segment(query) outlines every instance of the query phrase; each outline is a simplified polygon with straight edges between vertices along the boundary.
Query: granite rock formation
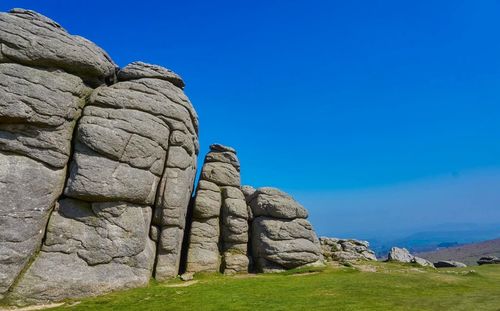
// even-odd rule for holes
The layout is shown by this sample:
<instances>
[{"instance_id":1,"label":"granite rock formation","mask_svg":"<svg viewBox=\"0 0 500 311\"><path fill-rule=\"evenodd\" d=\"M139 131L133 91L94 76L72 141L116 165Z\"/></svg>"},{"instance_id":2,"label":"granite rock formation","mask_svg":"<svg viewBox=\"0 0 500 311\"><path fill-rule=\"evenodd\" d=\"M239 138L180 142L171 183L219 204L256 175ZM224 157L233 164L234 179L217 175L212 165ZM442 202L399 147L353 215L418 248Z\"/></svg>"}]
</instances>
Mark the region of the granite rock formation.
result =
<instances>
[{"instance_id":1,"label":"granite rock formation","mask_svg":"<svg viewBox=\"0 0 500 311\"><path fill-rule=\"evenodd\" d=\"M9 292L9 300L35 302L93 295L111 290L146 285L152 274L159 280L176 276L179 268L186 215L195 177L198 148L198 122L196 113L182 90L184 84L179 76L167 69L139 62L133 63L120 70L104 51L88 40L69 34L57 23L33 11L16 9L0 14L0 199L0 299Z\"/></svg>"},{"instance_id":2,"label":"granite rock formation","mask_svg":"<svg viewBox=\"0 0 500 311\"><path fill-rule=\"evenodd\" d=\"M70 35L58 24L35 12L18 9L14 9L9 13L0 13L0 196L1 200L0 209L0 298L7 292L18 276L39 249L50 213L63 190L65 184L67 165L71 152L71 141L75 125L92 91L92 87L114 80L116 66L105 52L89 41L77 36Z\"/></svg>"},{"instance_id":3,"label":"granite rock formation","mask_svg":"<svg viewBox=\"0 0 500 311\"><path fill-rule=\"evenodd\" d=\"M247 251L248 237L248 213L245 198L240 188L240 165L234 149L217 144L210 145L210 151L205 158L193 205L193 215L187 260L186 272L216 272L220 271L229 274L247 272L249 263Z\"/></svg>"},{"instance_id":4,"label":"granite rock formation","mask_svg":"<svg viewBox=\"0 0 500 311\"><path fill-rule=\"evenodd\" d=\"M343 239L324 237L320 237L320 242L323 256L327 261L346 262L361 260L365 260L376 261L377 259L374 252L369 248L369 244L367 241L363 241L352 239Z\"/></svg>"},{"instance_id":5,"label":"granite rock formation","mask_svg":"<svg viewBox=\"0 0 500 311\"><path fill-rule=\"evenodd\" d=\"M214 144L206 156L194 197L193 191L199 149L197 114L183 91L184 82L176 73L159 66L136 61L120 69L103 50L88 40L70 34L55 22L33 11L16 9L0 14L0 300L15 304L40 303L96 295L110 291L147 285L152 277L160 281L175 277L185 271L182 279L188 279L198 272L244 273L250 271L270 272L323 263L320 243L307 218L308 212L289 195L274 188L241 187L239 161L233 148Z\"/></svg>"},{"instance_id":6,"label":"granite rock formation","mask_svg":"<svg viewBox=\"0 0 500 311\"><path fill-rule=\"evenodd\" d=\"M308 213L304 207L287 194L275 188L265 187L257 190L247 198L253 214L251 238L251 245L255 271L263 272L275 272L307 265L321 264L323 259L321 253L320 243L311 225L307 219Z\"/></svg>"}]
</instances>

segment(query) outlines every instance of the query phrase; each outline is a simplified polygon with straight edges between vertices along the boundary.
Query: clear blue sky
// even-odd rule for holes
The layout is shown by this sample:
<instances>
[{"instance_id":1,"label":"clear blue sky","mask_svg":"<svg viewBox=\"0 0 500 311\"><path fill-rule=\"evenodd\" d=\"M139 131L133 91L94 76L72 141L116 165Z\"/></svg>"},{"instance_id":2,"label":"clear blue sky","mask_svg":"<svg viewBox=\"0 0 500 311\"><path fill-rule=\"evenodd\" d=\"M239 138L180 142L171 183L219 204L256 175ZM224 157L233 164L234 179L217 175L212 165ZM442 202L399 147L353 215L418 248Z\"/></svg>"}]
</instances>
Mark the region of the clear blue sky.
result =
<instances>
[{"instance_id":1,"label":"clear blue sky","mask_svg":"<svg viewBox=\"0 0 500 311\"><path fill-rule=\"evenodd\" d=\"M303 203L311 210L318 210L313 194L322 193L334 198L321 204L325 219L331 218L331 227L317 221L318 231L335 234L335 223L352 223L352 228L362 227L345 211L374 208L372 202L365 202L357 195L337 206L339 198L360 192L378 192L378 204L391 206L391 197L401 184L436 184L436 179L476 177L471 184L479 190L493 186L491 177L476 182L478 170L481 176L495 174L500 166L500 2L491 0L473 1L188 1L18 1L2 0L0 6L3 12L15 6L34 9L56 20L72 33L86 37L104 48L121 67L136 60L163 65L181 74L187 85L186 90L200 116L200 139L203 156L210 143L217 142L234 146L238 151L242 166L243 183L259 186L274 185L304 198ZM475 195L473 199L457 189L455 201L476 200L473 205L488 209L500 220L499 194L486 197ZM383 221L384 215L410 217L411 213L405 210L406 203L415 201L415 192L409 191L391 211L381 209L373 223ZM443 194L438 191L426 194L426 202L438 202ZM473 207L468 215L450 221L464 221L474 212Z\"/></svg>"}]
</instances>

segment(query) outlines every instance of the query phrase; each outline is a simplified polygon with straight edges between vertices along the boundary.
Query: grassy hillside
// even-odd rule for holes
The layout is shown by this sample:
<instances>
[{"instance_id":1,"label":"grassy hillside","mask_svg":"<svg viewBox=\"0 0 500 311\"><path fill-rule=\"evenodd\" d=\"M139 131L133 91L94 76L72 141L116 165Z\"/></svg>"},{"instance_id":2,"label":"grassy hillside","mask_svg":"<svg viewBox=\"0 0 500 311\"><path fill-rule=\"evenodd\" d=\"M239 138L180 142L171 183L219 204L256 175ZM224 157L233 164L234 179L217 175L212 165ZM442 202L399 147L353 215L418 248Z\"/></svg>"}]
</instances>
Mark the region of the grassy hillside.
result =
<instances>
[{"instance_id":1,"label":"grassy hillside","mask_svg":"<svg viewBox=\"0 0 500 311\"><path fill-rule=\"evenodd\" d=\"M200 276L190 283L183 283L176 280L161 284L152 283L149 287L114 293L100 297L82 300L81 302L69 302L65 305L51 310L385 310L468 310L483 310L500 311L500 265L475 267L472 273L470 268L458 269L425 269L412 266L389 263L371 263L349 267L329 267L321 271L297 271L284 274L239 276L235 277L211 276Z\"/></svg>"},{"instance_id":2,"label":"grassy hillside","mask_svg":"<svg viewBox=\"0 0 500 311\"><path fill-rule=\"evenodd\" d=\"M478 243L468 244L444 249L430 252L419 253L418 256L425 258L433 262L440 260L455 260L463 262L469 265L476 265L477 261L480 257L490 255L500 257L500 239L496 239L494 240L486 241Z\"/></svg>"}]
</instances>

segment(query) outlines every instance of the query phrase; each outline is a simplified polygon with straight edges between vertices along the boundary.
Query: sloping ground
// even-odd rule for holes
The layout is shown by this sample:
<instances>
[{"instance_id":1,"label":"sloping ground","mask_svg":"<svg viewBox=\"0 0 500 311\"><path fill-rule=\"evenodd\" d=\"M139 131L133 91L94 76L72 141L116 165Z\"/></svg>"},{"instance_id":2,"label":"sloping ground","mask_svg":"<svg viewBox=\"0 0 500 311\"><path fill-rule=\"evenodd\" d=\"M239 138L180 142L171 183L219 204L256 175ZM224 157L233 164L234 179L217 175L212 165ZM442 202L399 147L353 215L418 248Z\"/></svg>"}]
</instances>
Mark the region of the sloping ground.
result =
<instances>
[{"instance_id":1,"label":"sloping ground","mask_svg":"<svg viewBox=\"0 0 500 311\"><path fill-rule=\"evenodd\" d=\"M181 282L176 280L165 283L155 283L146 288L140 288L83 300L78 303L70 302L63 306L50 310L385 310L468 310L500 310L500 265L494 265L475 267L472 273L470 268L456 269L429 269L400 264L375 262L349 267L329 267L318 273L310 273L312 270L303 270L295 277L289 276L293 272L245 277L202 276L196 277L199 282L187 287L170 287L170 285Z\"/></svg>"},{"instance_id":2,"label":"sloping ground","mask_svg":"<svg viewBox=\"0 0 500 311\"><path fill-rule=\"evenodd\" d=\"M487 241L459 246L430 252L425 252L417 254L417 256L427 259L433 262L440 260L454 260L462 262L468 265L477 265L477 261L480 257L487 256L495 256L500 257L500 239L495 239Z\"/></svg>"}]
</instances>

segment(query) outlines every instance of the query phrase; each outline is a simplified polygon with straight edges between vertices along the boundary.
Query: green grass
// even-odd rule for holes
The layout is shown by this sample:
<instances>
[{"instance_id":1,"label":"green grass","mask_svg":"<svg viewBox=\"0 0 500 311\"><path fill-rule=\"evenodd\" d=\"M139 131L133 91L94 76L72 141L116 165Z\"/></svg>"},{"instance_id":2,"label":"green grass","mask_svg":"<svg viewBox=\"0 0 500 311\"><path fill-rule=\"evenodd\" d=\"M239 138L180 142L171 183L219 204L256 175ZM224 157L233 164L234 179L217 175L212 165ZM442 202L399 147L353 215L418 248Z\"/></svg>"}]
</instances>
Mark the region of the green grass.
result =
<instances>
[{"instance_id":1,"label":"green grass","mask_svg":"<svg viewBox=\"0 0 500 311\"><path fill-rule=\"evenodd\" d=\"M231 277L208 275L197 276L198 283L185 287L167 287L181 281L175 280L165 283L152 283L148 287L113 293L104 296L82 300L73 306L66 305L52 310L385 310L461 310L474 311L485 310L500 311L500 265L473 267L474 272L469 272L471 268L434 270L392 263L371 263L349 267L328 267L320 271L306 269L279 274Z\"/></svg>"}]
</instances>

